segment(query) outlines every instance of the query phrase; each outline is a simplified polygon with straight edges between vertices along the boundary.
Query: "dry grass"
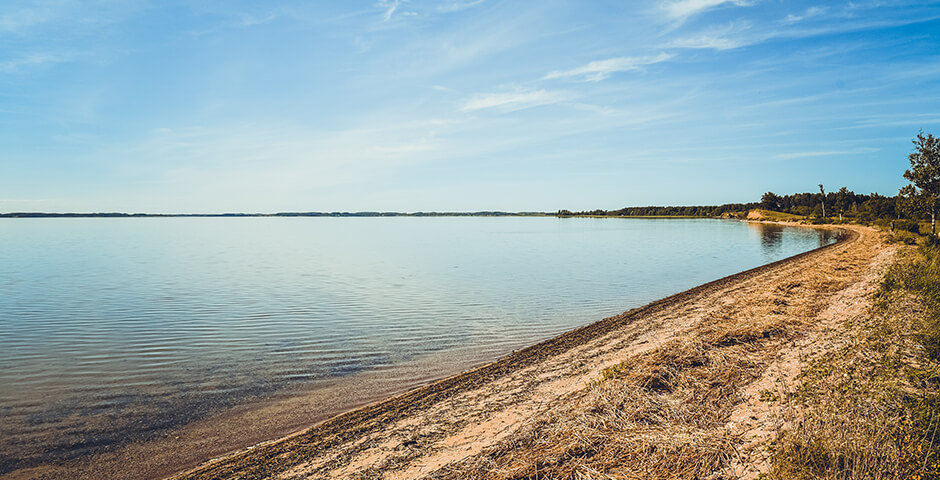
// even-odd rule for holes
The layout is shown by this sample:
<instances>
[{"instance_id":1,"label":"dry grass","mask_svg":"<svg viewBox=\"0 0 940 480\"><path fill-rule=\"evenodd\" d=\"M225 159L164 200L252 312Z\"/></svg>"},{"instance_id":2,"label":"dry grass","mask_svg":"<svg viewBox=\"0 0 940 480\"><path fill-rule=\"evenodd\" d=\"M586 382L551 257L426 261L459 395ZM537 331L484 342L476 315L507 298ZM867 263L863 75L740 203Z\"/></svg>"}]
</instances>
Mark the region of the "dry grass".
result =
<instances>
[{"instance_id":1,"label":"dry grass","mask_svg":"<svg viewBox=\"0 0 940 480\"><path fill-rule=\"evenodd\" d=\"M931 304L940 300L935 297L925 297L917 286L918 281L928 288L937 288L940 269L924 269L930 262L930 256L908 250L906 255L889 273L879 294L879 303L866 321L846 327L847 341L844 346L811 363L801 374L801 387L787 400L793 406L787 419L789 427L779 431L773 458L773 467L768 479L851 479L940 478L940 439L937 435L940 406L935 372L940 370L937 360L929 355L931 333L937 333L932 321Z\"/></svg>"},{"instance_id":2,"label":"dry grass","mask_svg":"<svg viewBox=\"0 0 940 480\"><path fill-rule=\"evenodd\" d=\"M777 347L788 338L785 319L769 317L738 322L728 319L700 325L697 333L667 343L647 353L604 370L601 378L564 405L569 408L547 412L497 446L436 473L430 478L530 479L604 479L608 478L683 479L731 478L725 468L736 442L724 429L730 411L740 400L738 392L763 372L763 350Z\"/></svg>"}]
</instances>

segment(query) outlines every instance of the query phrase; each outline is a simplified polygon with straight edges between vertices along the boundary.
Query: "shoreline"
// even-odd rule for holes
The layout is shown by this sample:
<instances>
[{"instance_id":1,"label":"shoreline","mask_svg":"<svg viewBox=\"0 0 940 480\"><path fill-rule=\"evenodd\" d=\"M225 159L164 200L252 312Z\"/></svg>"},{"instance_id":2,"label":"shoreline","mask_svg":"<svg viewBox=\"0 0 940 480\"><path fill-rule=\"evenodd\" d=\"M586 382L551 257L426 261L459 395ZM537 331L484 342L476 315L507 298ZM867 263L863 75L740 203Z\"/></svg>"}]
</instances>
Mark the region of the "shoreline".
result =
<instances>
[{"instance_id":1,"label":"shoreline","mask_svg":"<svg viewBox=\"0 0 940 480\"><path fill-rule=\"evenodd\" d=\"M328 412L308 413L307 421L299 422L294 433L266 437L275 439L258 442L246 447L234 447L227 453L207 460L203 457L181 461L165 448L160 454L165 465L186 463L197 466L184 471L163 467L152 472L177 473L171 478L190 478L190 474L198 474L208 467L247 455L257 455L256 450L287 442L296 437L319 431L321 436L332 435L344 441L352 441L356 437L343 434L351 431L361 433L361 424L382 422L386 425L395 423L399 417L408 415L455 395L467 392L516 372L537 367L546 360L585 346L593 340L610 334L645 317L654 315L706 293L752 277L844 243L858 233L827 225L808 227L843 231L843 237L834 243L790 257L714 280L614 316L608 317L523 348L494 361L454 362L479 366L455 374L443 375L430 374L409 384L400 384L397 390L386 390L372 396L372 401L347 403L343 406L334 405ZM279 410L262 404L253 404L244 406L221 422L214 421L238 436L237 422L265 422L265 416L278 415ZM107 471L95 466L88 467L95 459L72 463L76 469L74 478L164 478L150 475L134 475L130 469L121 471ZM38 470L20 471L6 478L55 478L56 472ZM302 409L304 401L312 398L303 395L284 402L281 408ZM342 392L322 391L319 397L337 399ZM226 475L219 472L193 478L213 478ZM124 452L123 457L134 458L134 454ZM311 426L309 419L322 418ZM198 437L198 428L189 435ZM137 455L153 453L145 449ZM110 463L121 465L120 459Z\"/></svg>"},{"instance_id":2,"label":"shoreline","mask_svg":"<svg viewBox=\"0 0 940 480\"><path fill-rule=\"evenodd\" d=\"M860 232L852 228L824 226L806 226L841 230L840 238L834 243L778 261L721 278L570 331L534 345L524 348L497 360L337 415L306 429L278 439L259 443L250 447L206 461L197 467L174 475L173 479L226 478L232 476L243 478L266 478L286 464L300 464L319 455L330 455L330 450L392 426L403 418L467 393L512 374L537 366L544 361L587 346L591 342L650 317L654 317L682 304L790 265L825 254L840 246L851 244L859 239Z\"/></svg>"}]
</instances>

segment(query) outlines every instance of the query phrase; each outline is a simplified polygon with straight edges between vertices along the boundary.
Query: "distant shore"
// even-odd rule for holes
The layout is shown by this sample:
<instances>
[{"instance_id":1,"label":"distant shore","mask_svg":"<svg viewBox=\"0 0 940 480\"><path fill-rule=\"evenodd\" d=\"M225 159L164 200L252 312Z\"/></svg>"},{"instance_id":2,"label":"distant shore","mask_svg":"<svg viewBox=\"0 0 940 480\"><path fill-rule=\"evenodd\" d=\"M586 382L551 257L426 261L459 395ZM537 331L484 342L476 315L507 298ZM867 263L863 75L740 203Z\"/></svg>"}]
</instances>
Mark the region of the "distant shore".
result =
<instances>
[{"instance_id":1,"label":"distant shore","mask_svg":"<svg viewBox=\"0 0 940 480\"><path fill-rule=\"evenodd\" d=\"M94 213L57 213L35 212L22 212L0 213L0 218L155 218L178 217L212 218L221 217L227 218L250 217L439 217L443 216L448 217L485 217L552 216L556 214L537 212L512 212L490 211L479 211L477 212L413 212L409 213L401 212L289 212L267 213L194 213L184 214L180 213L170 214L108 212Z\"/></svg>"}]
</instances>

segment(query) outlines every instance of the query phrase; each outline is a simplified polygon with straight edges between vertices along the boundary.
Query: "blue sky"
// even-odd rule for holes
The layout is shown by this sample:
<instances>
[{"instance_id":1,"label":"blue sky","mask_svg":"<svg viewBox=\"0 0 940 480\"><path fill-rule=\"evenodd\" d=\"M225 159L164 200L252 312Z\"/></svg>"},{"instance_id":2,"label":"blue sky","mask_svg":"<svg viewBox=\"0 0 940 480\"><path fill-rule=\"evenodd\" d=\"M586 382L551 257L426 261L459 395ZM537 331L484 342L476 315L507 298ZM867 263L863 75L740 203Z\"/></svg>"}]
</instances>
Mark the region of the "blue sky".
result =
<instances>
[{"instance_id":1,"label":"blue sky","mask_svg":"<svg viewBox=\"0 0 940 480\"><path fill-rule=\"evenodd\" d=\"M897 193L917 130L940 134L940 2L889 1L817 2L758 0L595 1L395 0L332 2L284 1L6 0L0 4L0 211L250 212L396 210L471 210L546 211L665 204L715 204L758 200L762 192L788 193L846 186L858 192Z\"/></svg>"}]
</instances>

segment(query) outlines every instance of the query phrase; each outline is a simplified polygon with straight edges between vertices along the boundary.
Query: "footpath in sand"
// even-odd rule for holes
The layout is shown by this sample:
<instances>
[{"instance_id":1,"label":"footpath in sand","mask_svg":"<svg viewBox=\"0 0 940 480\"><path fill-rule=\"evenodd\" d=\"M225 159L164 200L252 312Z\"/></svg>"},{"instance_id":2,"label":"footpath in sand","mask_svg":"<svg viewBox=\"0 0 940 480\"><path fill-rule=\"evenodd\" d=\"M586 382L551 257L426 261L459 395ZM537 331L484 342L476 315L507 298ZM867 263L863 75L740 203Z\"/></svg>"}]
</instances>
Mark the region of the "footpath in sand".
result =
<instances>
[{"instance_id":1,"label":"footpath in sand","mask_svg":"<svg viewBox=\"0 0 940 480\"><path fill-rule=\"evenodd\" d=\"M891 262L894 251L873 228L848 227L846 238L834 245L722 279L598 322L515 353L496 362L347 413L298 434L213 460L173 478L180 479L425 478L754 478L767 469L766 443L773 437L781 403L774 401L792 388L803 364L838 341L840 324L867 313L882 270Z\"/></svg>"}]
</instances>

